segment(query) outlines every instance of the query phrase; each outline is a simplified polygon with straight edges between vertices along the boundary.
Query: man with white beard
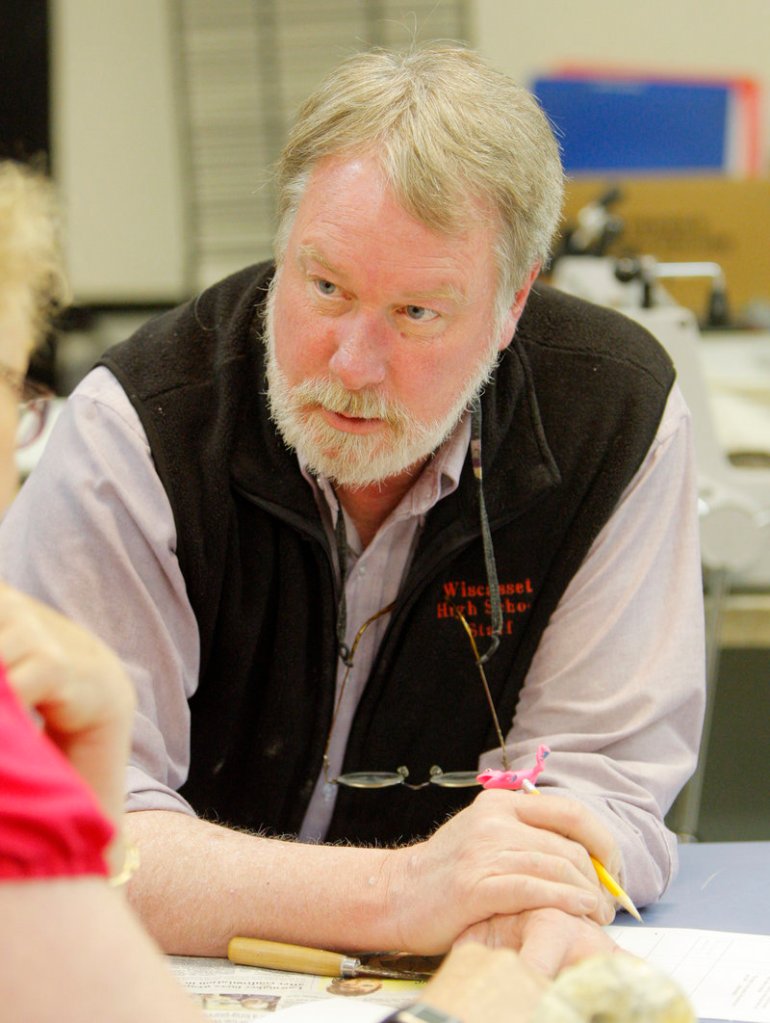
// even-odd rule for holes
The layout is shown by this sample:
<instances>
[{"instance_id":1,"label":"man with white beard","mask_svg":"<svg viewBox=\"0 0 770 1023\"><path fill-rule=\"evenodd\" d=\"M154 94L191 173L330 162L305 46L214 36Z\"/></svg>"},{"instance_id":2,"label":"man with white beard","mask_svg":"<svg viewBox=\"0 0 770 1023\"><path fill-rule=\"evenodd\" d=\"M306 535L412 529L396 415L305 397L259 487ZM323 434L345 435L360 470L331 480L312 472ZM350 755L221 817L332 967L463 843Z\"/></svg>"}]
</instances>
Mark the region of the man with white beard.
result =
<instances>
[{"instance_id":1,"label":"man with white beard","mask_svg":"<svg viewBox=\"0 0 770 1023\"><path fill-rule=\"evenodd\" d=\"M217 956L236 933L325 947L443 952L461 937L510 946L546 974L609 943L601 928L615 913L590 859L601 860L640 905L659 897L675 870L675 843L662 818L695 765L703 706L701 592L690 427L670 362L651 336L622 317L556 293L535 280L548 254L561 209L562 175L553 134L532 97L463 48L432 47L407 54L362 53L338 67L303 106L280 159L276 262L247 268L152 322L106 356L75 393L42 460L3 526L0 549L6 578L90 626L120 653L137 686L139 704L128 784L128 831L143 853L131 898L166 951ZM479 770L528 768L540 744L551 747L539 800L504 791L478 791Z\"/></svg>"}]
</instances>

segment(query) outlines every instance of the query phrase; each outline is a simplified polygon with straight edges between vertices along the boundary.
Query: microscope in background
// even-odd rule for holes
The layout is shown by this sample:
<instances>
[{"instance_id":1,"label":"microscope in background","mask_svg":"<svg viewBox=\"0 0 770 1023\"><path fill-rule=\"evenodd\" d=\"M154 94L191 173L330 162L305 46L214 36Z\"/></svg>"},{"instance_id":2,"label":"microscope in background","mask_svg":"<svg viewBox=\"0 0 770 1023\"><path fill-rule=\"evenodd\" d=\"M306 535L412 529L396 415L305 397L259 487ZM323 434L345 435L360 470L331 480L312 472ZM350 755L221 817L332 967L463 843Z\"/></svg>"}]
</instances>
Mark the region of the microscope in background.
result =
<instances>
[{"instance_id":1,"label":"microscope in background","mask_svg":"<svg viewBox=\"0 0 770 1023\"><path fill-rule=\"evenodd\" d=\"M617 309L642 324L664 345L676 366L679 384L692 413L699 480L699 502L703 564L705 569L726 572L733 583L770 591L770 466L734 465L719 442L702 359L703 333L730 327L726 282L719 264L712 262L662 262L649 255L614 257L608 252L622 235L623 221L611 211L622 195L615 187L578 212L576 224L565 231L563 242L554 259L551 282L554 286L593 302ZM709 281L708 304L700 325L694 313L676 302L665 288L665 280L700 277Z\"/></svg>"}]
</instances>

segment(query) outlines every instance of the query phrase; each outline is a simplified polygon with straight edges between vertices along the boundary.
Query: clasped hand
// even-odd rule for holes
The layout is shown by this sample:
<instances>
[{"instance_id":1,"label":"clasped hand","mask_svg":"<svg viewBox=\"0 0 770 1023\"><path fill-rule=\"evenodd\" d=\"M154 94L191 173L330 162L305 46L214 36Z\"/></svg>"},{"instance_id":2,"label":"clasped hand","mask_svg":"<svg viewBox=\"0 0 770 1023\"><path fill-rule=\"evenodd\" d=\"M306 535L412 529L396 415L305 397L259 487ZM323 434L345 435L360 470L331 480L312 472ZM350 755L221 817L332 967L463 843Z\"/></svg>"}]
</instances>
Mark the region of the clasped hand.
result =
<instances>
[{"instance_id":1,"label":"clasped hand","mask_svg":"<svg viewBox=\"0 0 770 1023\"><path fill-rule=\"evenodd\" d=\"M442 952L455 943L472 939L489 945L515 948L530 965L551 976L573 959L615 948L601 928L615 918L612 898L599 883L589 855L599 858L612 871L618 868L619 855L611 835L580 802L558 796L533 797L520 793L498 790L481 792L472 804L449 820L427 840L394 852L388 890L399 919L400 946L427 954Z\"/></svg>"}]
</instances>

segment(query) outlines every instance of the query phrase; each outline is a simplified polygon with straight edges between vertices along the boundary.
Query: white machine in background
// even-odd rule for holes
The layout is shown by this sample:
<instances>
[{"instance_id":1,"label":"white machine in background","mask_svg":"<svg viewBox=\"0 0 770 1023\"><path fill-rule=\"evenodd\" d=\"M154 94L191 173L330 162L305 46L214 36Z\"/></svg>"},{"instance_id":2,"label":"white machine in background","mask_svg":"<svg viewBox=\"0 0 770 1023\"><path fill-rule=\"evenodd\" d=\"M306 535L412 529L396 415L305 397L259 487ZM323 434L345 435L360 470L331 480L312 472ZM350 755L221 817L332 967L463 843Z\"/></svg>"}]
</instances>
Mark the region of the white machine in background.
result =
<instances>
[{"instance_id":1,"label":"white machine in background","mask_svg":"<svg viewBox=\"0 0 770 1023\"><path fill-rule=\"evenodd\" d=\"M672 825L684 840L697 838L718 671L720 618L726 596L733 586L770 591L770 436L765 451L767 463L748 466L733 464L718 438L712 398L705 374L704 348L709 342L703 337L693 312L676 304L660 282L668 276L708 276L713 280L710 311L717 320L727 313L720 267L712 263L665 264L648 257L632 261L616 259L605 255L564 255L559 257L552 276L554 286L588 300L615 308L644 325L664 346L674 362L680 387L692 413L697 464L702 561L706 586L707 704L700 758L696 772L681 795L672 814ZM757 455L761 455L764 441L757 438ZM601 209L594 218L601 227Z\"/></svg>"},{"instance_id":2,"label":"white machine in background","mask_svg":"<svg viewBox=\"0 0 770 1023\"><path fill-rule=\"evenodd\" d=\"M646 258L634 263L605 256L564 256L557 262L552 279L554 286L599 304L611 306L641 323L663 344L675 364L679 383L693 416L699 486L702 557L704 568L729 572L732 583L770 590L770 458L767 466L734 466L718 439L711 396L706 378L703 347L709 343L702 337L694 312L674 303L659 281L669 276L707 275L717 282L717 295L723 294L720 270L715 264L689 263L665 264ZM770 456L770 441L766 452Z\"/></svg>"}]
</instances>

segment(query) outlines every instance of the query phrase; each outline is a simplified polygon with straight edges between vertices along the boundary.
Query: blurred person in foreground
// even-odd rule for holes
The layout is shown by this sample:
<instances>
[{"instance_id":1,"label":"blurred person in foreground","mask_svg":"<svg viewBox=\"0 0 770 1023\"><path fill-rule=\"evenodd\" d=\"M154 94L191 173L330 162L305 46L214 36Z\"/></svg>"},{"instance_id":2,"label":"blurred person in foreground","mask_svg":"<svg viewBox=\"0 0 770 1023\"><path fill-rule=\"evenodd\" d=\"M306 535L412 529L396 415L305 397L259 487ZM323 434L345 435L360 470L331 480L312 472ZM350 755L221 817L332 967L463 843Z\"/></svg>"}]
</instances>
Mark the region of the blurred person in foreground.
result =
<instances>
[{"instance_id":1,"label":"blurred person in foreground","mask_svg":"<svg viewBox=\"0 0 770 1023\"><path fill-rule=\"evenodd\" d=\"M121 832L124 774L135 700L131 684L117 657L100 641L50 609L0 582L0 916L4 936L0 967L0 1001L27 1023L63 1019L88 1021L103 1017L103 1005L110 1004L110 1020L200 1020L186 997L162 967L157 951L134 918L121 894L109 887L108 875L121 873L127 851ZM19 404L30 396L31 387L25 376L31 351L47 325L48 308L63 295L51 190L44 180L16 163L0 163L0 506L4 509L17 487L15 448Z\"/></svg>"},{"instance_id":2,"label":"blurred person in foreground","mask_svg":"<svg viewBox=\"0 0 770 1023\"><path fill-rule=\"evenodd\" d=\"M691 425L667 355L648 333L622 316L558 293L538 281L559 221L563 182L556 141L533 97L467 49L437 45L405 54L361 53L338 66L302 107L280 159L275 261L246 268L150 323L108 354L71 397L41 461L0 529L0 558L14 584L94 630L119 654L138 691L125 828L141 848L144 866L130 896L166 952L222 955L233 933L324 947L442 952L464 937L511 946L547 975L603 943L614 908L589 859L601 860L640 906L661 896L676 868L676 842L663 817L695 765L704 703L702 601ZM552 748L538 798L476 786L479 769L527 768L541 742Z\"/></svg>"}]
</instances>

